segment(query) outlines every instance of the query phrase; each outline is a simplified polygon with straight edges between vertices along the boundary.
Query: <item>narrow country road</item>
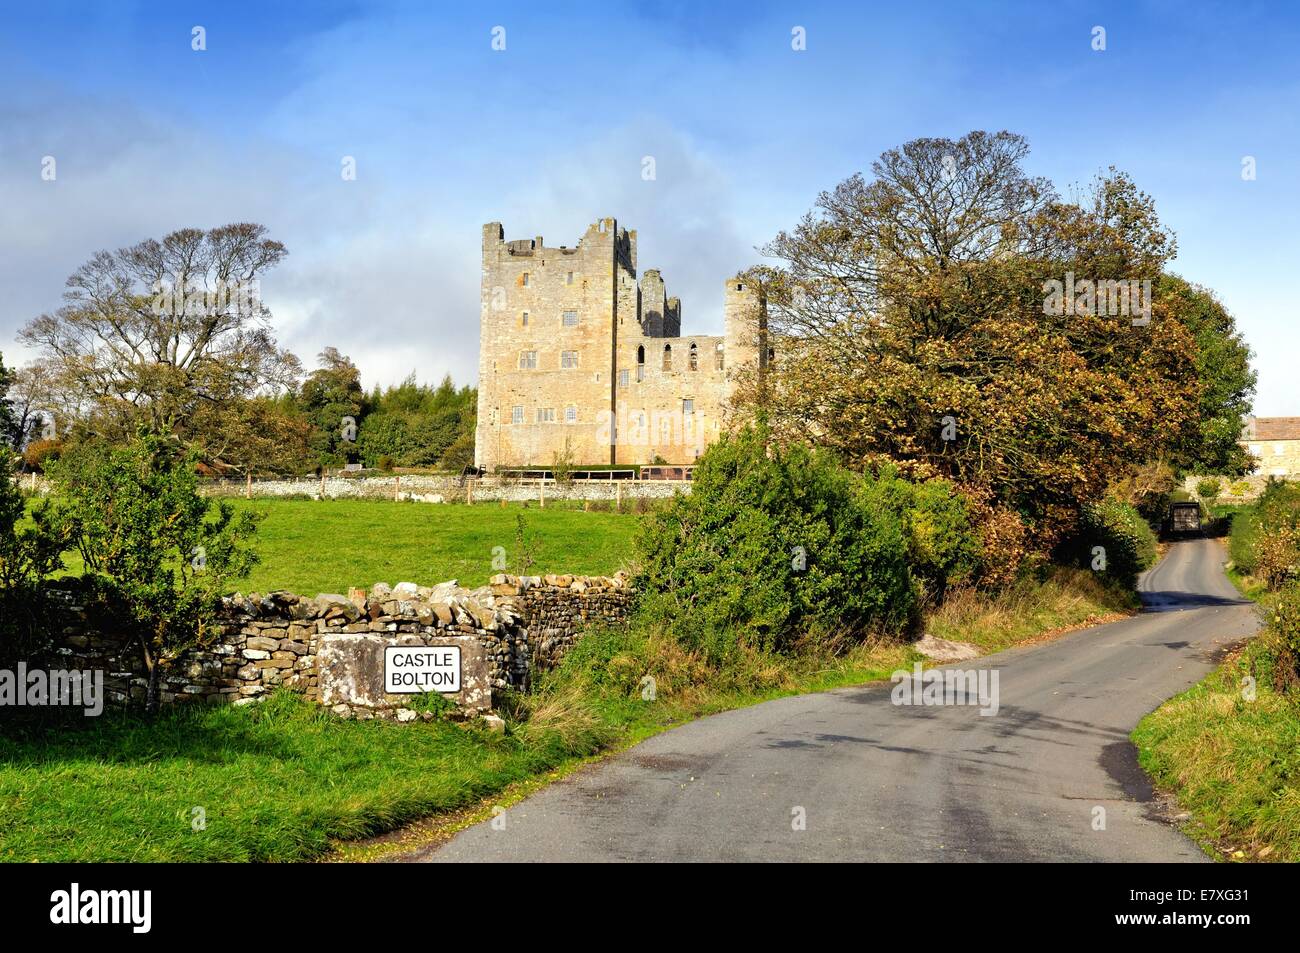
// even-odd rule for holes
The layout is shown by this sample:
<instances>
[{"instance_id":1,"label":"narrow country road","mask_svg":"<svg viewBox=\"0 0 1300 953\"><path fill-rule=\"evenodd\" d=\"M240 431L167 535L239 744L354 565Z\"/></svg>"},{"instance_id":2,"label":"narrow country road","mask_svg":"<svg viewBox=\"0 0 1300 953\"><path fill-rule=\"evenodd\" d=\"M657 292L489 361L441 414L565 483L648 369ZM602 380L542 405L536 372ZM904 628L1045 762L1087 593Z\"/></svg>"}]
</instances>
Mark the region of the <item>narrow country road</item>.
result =
<instances>
[{"instance_id":1,"label":"narrow country road","mask_svg":"<svg viewBox=\"0 0 1300 953\"><path fill-rule=\"evenodd\" d=\"M1255 615L1220 571L1225 552L1215 541L1200 539L1177 543L1140 584L1147 611L1130 619L1074 632L1058 640L960 664L999 672L1000 710L990 717L971 707L893 705L889 683L788 698L706 718L657 736L605 762L586 768L510 808L494 826L486 821L411 859L434 861L1206 861L1192 842L1160 817L1128 736L1141 717L1212 670L1215 652L1252 633ZM1105 809L1105 830L1093 829L1098 807Z\"/></svg>"}]
</instances>

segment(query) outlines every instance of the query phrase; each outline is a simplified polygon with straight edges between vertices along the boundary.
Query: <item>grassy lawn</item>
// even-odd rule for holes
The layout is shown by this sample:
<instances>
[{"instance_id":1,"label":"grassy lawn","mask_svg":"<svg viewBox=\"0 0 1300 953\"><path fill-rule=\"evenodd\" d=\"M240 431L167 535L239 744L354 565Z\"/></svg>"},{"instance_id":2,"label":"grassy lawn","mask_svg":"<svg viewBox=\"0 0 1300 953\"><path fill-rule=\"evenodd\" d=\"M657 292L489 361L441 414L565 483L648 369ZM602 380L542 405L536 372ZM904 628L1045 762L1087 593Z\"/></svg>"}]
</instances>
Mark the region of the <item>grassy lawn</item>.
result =
<instances>
[{"instance_id":1,"label":"grassy lawn","mask_svg":"<svg viewBox=\"0 0 1300 953\"><path fill-rule=\"evenodd\" d=\"M494 572L493 555L503 555L509 572L521 573L524 556L516 542L519 516L525 520L525 548L535 541L533 573L613 574L630 558L638 517L630 513L584 512L578 507L481 504L428 504L373 500L236 500L231 501L239 508L267 514L259 527L257 546L262 562L236 587L247 593L284 589L312 597L323 592L346 593L347 587L410 581L425 586L456 578L468 588L484 584ZM64 560L69 572L80 572L80 559L73 554Z\"/></svg>"},{"instance_id":2,"label":"grassy lawn","mask_svg":"<svg viewBox=\"0 0 1300 953\"><path fill-rule=\"evenodd\" d=\"M1192 815L1187 831L1212 853L1226 859L1300 861L1300 715L1294 702L1272 691L1261 677L1253 702L1244 698L1241 678L1247 670L1240 657L1229 661L1192 689L1172 699L1142 721L1133 734L1141 764L1161 789L1174 793L1180 808ZM1264 649L1254 642L1242 653L1244 658Z\"/></svg>"}]
</instances>

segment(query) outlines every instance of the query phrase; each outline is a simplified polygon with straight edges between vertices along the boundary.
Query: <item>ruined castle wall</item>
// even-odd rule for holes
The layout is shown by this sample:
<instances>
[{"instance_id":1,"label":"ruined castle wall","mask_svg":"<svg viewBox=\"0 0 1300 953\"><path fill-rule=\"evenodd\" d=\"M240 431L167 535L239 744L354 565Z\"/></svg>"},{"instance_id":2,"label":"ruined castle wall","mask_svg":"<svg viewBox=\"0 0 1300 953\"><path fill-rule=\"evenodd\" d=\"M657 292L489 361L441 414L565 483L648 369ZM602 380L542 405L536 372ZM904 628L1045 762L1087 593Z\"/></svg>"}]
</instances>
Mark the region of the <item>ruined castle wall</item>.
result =
<instances>
[{"instance_id":1,"label":"ruined castle wall","mask_svg":"<svg viewBox=\"0 0 1300 953\"><path fill-rule=\"evenodd\" d=\"M637 282L635 232L622 230L612 218L592 224L575 249L547 248L541 239L506 241L499 222L484 226L482 332L476 462L486 468L549 465L567 446L575 464L649 464L657 457L674 464L691 463L723 430L735 370L744 362L763 364L766 358L765 336L757 328L762 312L753 293L734 280L726 285L724 336L681 335L681 302L669 296L661 272L652 268ZM664 346L671 348L671 368L663 367ZM693 369L689 360L692 343L698 355ZM567 325L562 317L567 311L575 318Z\"/></svg>"}]
</instances>

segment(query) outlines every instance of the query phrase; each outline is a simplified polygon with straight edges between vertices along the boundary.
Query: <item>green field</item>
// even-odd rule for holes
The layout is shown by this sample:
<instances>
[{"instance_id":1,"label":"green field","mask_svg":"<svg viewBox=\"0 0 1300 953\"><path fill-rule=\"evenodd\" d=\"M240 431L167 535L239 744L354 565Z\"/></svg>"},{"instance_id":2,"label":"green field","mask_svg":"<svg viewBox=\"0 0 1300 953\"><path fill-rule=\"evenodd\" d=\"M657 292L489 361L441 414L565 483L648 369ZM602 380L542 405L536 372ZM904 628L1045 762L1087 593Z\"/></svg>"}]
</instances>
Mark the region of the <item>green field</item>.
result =
<instances>
[{"instance_id":1,"label":"green field","mask_svg":"<svg viewBox=\"0 0 1300 953\"><path fill-rule=\"evenodd\" d=\"M524 517L526 546L535 541L531 574L554 573L609 575L622 568L631 555L638 517L630 513L586 512L572 505L524 506L407 503L382 500L268 500L233 500L235 507L265 514L255 545L262 560L249 577L233 586L246 593L283 589L311 597L323 592L346 593L348 587L408 581L427 586L456 578L468 588L485 584L495 571L522 572L525 555L517 544L518 517ZM80 572L80 560L72 553L65 561L69 572ZM493 568L494 556L505 559L505 571Z\"/></svg>"},{"instance_id":2,"label":"green field","mask_svg":"<svg viewBox=\"0 0 1300 953\"><path fill-rule=\"evenodd\" d=\"M267 514L259 528L257 548L262 562L240 586L245 592L284 589L310 596L323 592L345 592L349 586L369 587L378 582L412 581L423 586L454 579L469 587L485 584L493 573L494 548L501 546L508 572L520 572L523 558L516 543L517 521L521 514L525 522L525 540L536 539L535 561L530 573L613 574L629 559L638 517L628 514L519 506L401 503L377 500L257 500L235 504Z\"/></svg>"}]
</instances>

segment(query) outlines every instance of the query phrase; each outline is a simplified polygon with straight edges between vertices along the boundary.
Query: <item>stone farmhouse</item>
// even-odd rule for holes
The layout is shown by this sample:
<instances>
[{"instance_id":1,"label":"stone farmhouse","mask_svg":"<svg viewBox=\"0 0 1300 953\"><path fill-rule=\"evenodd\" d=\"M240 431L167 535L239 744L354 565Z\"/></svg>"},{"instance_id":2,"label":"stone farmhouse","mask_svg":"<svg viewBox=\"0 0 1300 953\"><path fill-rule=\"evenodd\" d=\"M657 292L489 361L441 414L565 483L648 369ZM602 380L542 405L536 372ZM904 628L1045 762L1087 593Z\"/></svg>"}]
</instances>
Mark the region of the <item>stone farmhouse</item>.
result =
<instances>
[{"instance_id":1,"label":"stone farmhouse","mask_svg":"<svg viewBox=\"0 0 1300 953\"><path fill-rule=\"evenodd\" d=\"M574 465L690 464L723 429L740 369L767 367L766 313L758 296L735 277L724 284L724 335L683 335L681 301L668 295L661 271L648 269L637 278L637 234L608 217L590 225L576 246L547 247L542 237L506 241L501 223L487 223L482 232L481 336L475 464L485 468L548 466L564 452Z\"/></svg>"},{"instance_id":2,"label":"stone farmhouse","mask_svg":"<svg viewBox=\"0 0 1300 953\"><path fill-rule=\"evenodd\" d=\"M1241 441L1256 461L1255 473L1264 476L1271 476L1292 480L1300 479L1300 417L1251 417L1246 419Z\"/></svg>"}]
</instances>

